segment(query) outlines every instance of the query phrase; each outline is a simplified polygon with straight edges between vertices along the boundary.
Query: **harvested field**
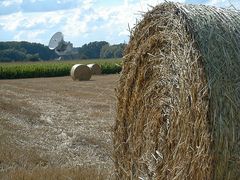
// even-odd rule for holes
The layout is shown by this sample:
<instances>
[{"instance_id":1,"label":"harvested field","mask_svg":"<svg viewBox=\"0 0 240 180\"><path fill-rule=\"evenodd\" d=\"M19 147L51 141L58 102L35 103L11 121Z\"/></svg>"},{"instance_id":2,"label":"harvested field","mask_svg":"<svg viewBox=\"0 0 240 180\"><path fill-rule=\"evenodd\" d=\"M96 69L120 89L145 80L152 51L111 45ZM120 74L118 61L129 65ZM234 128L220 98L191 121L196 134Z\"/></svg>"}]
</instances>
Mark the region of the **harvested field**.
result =
<instances>
[{"instance_id":1,"label":"harvested field","mask_svg":"<svg viewBox=\"0 0 240 180\"><path fill-rule=\"evenodd\" d=\"M58 177L53 173L60 169L64 169L66 175L70 175L76 172L87 175L86 170L79 171L75 168L93 169L87 177L97 177L96 169L103 174L105 178L109 173L112 167L111 154L111 128L114 117L114 105L115 101L114 90L119 75L106 75L102 76L95 76L89 81L80 82L72 81L71 77L45 78L10 80L0 80L0 169L1 171L0 178L16 177L25 175L30 178L35 175L44 174L44 178L48 176L48 172L52 171L49 176L60 178L62 173L58 172ZM34 170L32 176L26 173ZM107 167L108 169L107 173L105 172ZM54 171L48 170L53 168Z\"/></svg>"}]
</instances>

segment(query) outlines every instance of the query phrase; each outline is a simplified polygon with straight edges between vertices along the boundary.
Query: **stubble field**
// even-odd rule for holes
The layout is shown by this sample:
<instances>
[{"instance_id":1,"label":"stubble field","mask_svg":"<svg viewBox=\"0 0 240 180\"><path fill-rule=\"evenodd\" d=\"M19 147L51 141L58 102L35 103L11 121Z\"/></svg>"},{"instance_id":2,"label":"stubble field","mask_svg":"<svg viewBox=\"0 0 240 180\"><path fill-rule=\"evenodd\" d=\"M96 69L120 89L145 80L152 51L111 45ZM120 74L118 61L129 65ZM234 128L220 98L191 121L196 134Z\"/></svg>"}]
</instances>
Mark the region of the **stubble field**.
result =
<instances>
[{"instance_id":1,"label":"stubble field","mask_svg":"<svg viewBox=\"0 0 240 180\"><path fill-rule=\"evenodd\" d=\"M69 77L41 78L10 80L0 80L0 178L9 179L16 179L20 177L27 179L35 178L42 179L66 179L70 178L75 179L100 179L111 178L112 169L111 150L112 152L111 139L111 130L115 116L114 112L115 98L114 91L119 75L103 75L99 76L93 76L90 81L75 82Z\"/></svg>"}]
</instances>

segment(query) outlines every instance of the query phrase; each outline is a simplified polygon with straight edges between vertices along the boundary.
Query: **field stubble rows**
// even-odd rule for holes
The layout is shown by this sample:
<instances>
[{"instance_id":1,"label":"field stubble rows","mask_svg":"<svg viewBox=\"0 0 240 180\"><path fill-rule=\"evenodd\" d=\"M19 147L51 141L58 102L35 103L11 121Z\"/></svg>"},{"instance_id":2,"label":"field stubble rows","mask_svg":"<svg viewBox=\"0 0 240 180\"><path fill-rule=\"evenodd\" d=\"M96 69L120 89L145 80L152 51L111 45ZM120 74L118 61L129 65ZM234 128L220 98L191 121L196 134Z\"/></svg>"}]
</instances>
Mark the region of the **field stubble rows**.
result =
<instances>
[{"instance_id":1,"label":"field stubble rows","mask_svg":"<svg viewBox=\"0 0 240 180\"><path fill-rule=\"evenodd\" d=\"M68 77L27 79L13 80L0 80L0 126L0 167L1 173L0 177L7 177L21 169L25 171L31 171L37 167L45 168L44 172L50 168L59 168L94 167L94 169L101 167L99 172L104 172L105 169L111 170L112 166L111 153L112 149L111 142L111 128L113 124L115 103L114 89L119 75L104 75L100 76L94 76L91 81L75 82Z\"/></svg>"}]
</instances>

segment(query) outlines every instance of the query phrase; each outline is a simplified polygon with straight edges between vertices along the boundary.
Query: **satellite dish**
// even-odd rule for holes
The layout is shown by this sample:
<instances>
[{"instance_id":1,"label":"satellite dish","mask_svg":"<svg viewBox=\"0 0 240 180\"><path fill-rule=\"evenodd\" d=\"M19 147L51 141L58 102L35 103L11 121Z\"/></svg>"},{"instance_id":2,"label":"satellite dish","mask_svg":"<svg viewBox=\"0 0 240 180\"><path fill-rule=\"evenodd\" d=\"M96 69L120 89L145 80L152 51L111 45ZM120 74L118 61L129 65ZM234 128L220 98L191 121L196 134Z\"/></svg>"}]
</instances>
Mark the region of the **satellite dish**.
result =
<instances>
[{"instance_id":1,"label":"satellite dish","mask_svg":"<svg viewBox=\"0 0 240 180\"><path fill-rule=\"evenodd\" d=\"M66 42L64 41L64 37L62 33L60 32L56 32L58 33L55 33L52 37L49 42L49 46L48 44L49 49L54 50L55 50L55 51L59 56L68 55L76 54L77 53L73 51L73 47L72 43L68 42Z\"/></svg>"},{"instance_id":2,"label":"satellite dish","mask_svg":"<svg viewBox=\"0 0 240 180\"><path fill-rule=\"evenodd\" d=\"M59 46L61 43L62 45L63 39L63 34L60 32L56 32L58 33L55 33L52 37L49 42L49 49L53 50Z\"/></svg>"}]
</instances>

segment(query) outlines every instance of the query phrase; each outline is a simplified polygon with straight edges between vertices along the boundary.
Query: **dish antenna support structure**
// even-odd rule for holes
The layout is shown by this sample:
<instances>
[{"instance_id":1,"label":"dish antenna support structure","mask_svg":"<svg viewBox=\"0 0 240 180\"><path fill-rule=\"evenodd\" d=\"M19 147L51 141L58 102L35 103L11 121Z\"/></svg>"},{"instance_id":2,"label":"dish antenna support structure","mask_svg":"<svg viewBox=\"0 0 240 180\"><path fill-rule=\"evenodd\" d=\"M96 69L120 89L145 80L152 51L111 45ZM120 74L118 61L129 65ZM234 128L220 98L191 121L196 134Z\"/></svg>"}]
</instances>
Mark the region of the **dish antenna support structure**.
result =
<instances>
[{"instance_id":1,"label":"dish antenna support structure","mask_svg":"<svg viewBox=\"0 0 240 180\"><path fill-rule=\"evenodd\" d=\"M52 37L49 42L49 46L48 44L49 49L54 50L55 50L55 51L59 56L70 55L75 54L73 50L73 46L72 43L68 42L66 42L64 41L64 37L62 33L63 32L56 32Z\"/></svg>"}]
</instances>

